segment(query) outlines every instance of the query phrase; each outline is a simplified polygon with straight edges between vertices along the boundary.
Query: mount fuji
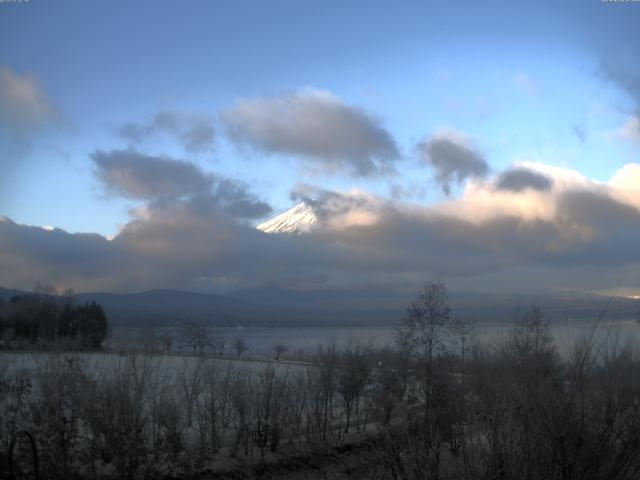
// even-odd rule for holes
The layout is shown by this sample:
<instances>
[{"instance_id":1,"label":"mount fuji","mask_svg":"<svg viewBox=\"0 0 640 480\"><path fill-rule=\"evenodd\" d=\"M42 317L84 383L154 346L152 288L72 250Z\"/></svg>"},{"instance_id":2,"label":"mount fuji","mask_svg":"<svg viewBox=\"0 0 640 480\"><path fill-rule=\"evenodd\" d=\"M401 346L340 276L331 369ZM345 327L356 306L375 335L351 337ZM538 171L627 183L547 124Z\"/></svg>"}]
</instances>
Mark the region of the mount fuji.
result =
<instances>
[{"instance_id":1,"label":"mount fuji","mask_svg":"<svg viewBox=\"0 0 640 480\"><path fill-rule=\"evenodd\" d=\"M309 231L314 225L318 223L318 219L312 207L305 202L301 202L292 208L269 220L258 225L256 228L266 233L304 233Z\"/></svg>"}]
</instances>

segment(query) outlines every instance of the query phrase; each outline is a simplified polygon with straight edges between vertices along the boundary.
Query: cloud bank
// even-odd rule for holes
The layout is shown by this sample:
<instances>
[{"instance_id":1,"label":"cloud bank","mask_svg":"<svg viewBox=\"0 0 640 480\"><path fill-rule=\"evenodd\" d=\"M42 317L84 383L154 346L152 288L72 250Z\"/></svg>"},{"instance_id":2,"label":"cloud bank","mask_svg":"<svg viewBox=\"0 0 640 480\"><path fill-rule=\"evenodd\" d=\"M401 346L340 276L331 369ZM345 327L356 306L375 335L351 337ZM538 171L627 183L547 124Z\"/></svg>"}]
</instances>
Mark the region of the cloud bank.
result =
<instances>
[{"instance_id":1,"label":"cloud bank","mask_svg":"<svg viewBox=\"0 0 640 480\"><path fill-rule=\"evenodd\" d=\"M292 194L296 199L308 201L320 212L319 221L307 235L269 235L236 220L228 205L215 192L180 198L154 200L131 212L131 219L111 241L96 235L75 234L20 225L4 218L0 225L0 283L30 288L39 280L80 289L133 290L160 287L220 289L274 285L296 288L355 288L363 285L390 288L411 288L428 277L446 279L452 286L501 285L508 291L517 277L519 289L539 287L541 281L548 289L603 290L621 282L624 286L640 285L640 250L640 213L634 181L640 166L632 163L616 173L608 183L592 182L574 171L525 162L512 170L532 172L551 179L549 189L496 189L500 175L488 182L470 182L460 197L431 207L400 202L358 191L332 191L300 184Z\"/></svg>"}]
</instances>

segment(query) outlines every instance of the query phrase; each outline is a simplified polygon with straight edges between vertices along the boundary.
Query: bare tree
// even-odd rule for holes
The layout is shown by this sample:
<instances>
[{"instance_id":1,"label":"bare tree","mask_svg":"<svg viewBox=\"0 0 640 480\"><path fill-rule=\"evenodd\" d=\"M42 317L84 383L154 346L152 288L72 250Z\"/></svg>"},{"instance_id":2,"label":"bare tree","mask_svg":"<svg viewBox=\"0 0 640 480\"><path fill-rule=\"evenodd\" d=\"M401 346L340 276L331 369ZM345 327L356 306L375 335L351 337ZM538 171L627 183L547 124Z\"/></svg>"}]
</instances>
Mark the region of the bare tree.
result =
<instances>
[{"instance_id":1,"label":"bare tree","mask_svg":"<svg viewBox=\"0 0 640 480\"><path fill-rule=\"evenodd\" d=\"M444 283L429 281L423 287L416 298L409 306L399 328L396 333L396 341L401 350L405 351L418 362L421 368L426 407L430 409L433 396L435 359L446 351L447 342L451 339L454 325L450 317L449 295Z\"/></svg>"},{"instance_id":2,"label":"bare tree","mask_svg":"<svg viewBox=\"0 0 640 480\"><path fill-rule=\"evenodd\" d=\"M197 352L202 352L209 342L208 335L206 329L194 322L189 321L184 323L181 334L185 343L191 347L194 354Z\"/></svg>"},{"instance_id":3,"label":"bare tree","mask_svg":"<svg viewBox=\"0 0 640 480\"><path fill-rule=\"evenodd\" d=\"M153 354L157 352L159 347L160 340L159 339L157 330L151 326L145 326L139 331L138 335L139 339L139 343L143 352L149 354Z\"/></svg>"},{"instance_id":4,"label":"bare tree","mask_svg":"<svg viewBox=\"0 0 640 480\"><path fill-rule=\"evenodd\" d=\"M558 355L550 332L548 323L541 308L534 305L524 311L517 309L514 315L514 325L509 334L508 341L502 346L502 351L512 366L514 372L523 380L535 382L547 377L558 367Z\"/></svg>"},{"instance_id":5,"label":"bare tree","mask_svg":"<svg viewBox=\"0 0 640 480\"><path fill-rule=\"evenodd\" d=\"M320 420L319 431L321 432L322 440L326 442L328 437L330 422L333 418L334 410L334 402L336 399L338 372L338 354L334 343L326 347L319 346L316 360L317 366L317 388L319 389L320 405Z\"/></svg>"},{"instance_id":6,"label":"bare tree","mask_svg":"<svg viewBox=\"0 0 640 480\"><path fill-rule=\"evenodd\" d=\"M359 416L360 399L370 377L371 369L369 360L366 356L366 350L356 341L352 341L345 349L342 355L342 361L343 365L338 375L338 383L337 390L341 397L346 418L345 433L349 432L352 415L355 410L356 420Z\"/></svg>"},{"instance_id":7,"label":"bare tree","mask_svg":"<svg viewBox=\"0 0 640 480\"><path fill-rule=\"evenodd\" d=\"M81 431L82 409L84 393L88 386L89 380L83 364L79 355L51 355L38 360L39 366L38 387L40 394L33 406L32 416L34 423L38 425L41 433L40 444L45 458L44 467L47 478L71 478L76 472L78 457L78 452L81 447Z\"/></svg>"},{"instance_id":8,"label":"bare tree","mask_svg":"<svg viewBox=\"0 0 640 480\"><path fill-rule=\"evenodd\" d=\"M211 360L204 365L202 381L203 388L197 404L198 424L202 449L212 448L215 452L221 447L223 438L230 424L233 408L230 396L232 384L235 374L233 362L219 362Z\"/></svg>"},{"instance_id":9,"label":"bare tree","mask_svg":"<svg viewBox=\"0 0 640 480\"><path fill-rule=\"evenodd\" d=\"M381 420L383 425L389 425L393 412L399 406L404 394L404 383L402 377L398 372L390 358L378 363L378 367L374 373L374 386L373 399L380 412Z\"/></svg>"},{"instance_id":10,"label":"bare tree","mask_svg":"<svg viewBox=\"0 0 640 480\"><path fill-rule=\"evenodd\" d=\"M119 478L134 479L150 462L147 438L151 425L147 401L152 385L158 380L159 372L154 366L152 357L130 355L117 359L111 366L110 370L88 390L85 416L88 431L91 437L93 460L101 459L103 463L110 464ZM156 395L151 395L151 400L156 400Z\"/></svg>"},{"instance_id":11,"label":"bare tree","mask_svg":"<svg viewBox=\"0 0 640 480\"><path fill-rule=\"evenodd\" d=\"M234 341L233 346L238 358L242 356L243 353L249 349L249 348L246 342L243 338L239 338Z\"/></svg>"},{"instance_id":12,"label":"bare tree","mask_svg":"<svg viewBox=\"0 0 640 480\"><path fill-rule=\"evenodd\" d=\"M183 358L182 367L178 373L178 384L182 395L183 405L187 418L187 426L192 427L193 413L197 400L203 389L202 380L202 372L203 368L202 359L196 360L195 364L191 362L187 358Z\"/></svg>"},{"instance_id":13,"label":"bare tree","mask_svg":"<svg viewBox=\"0 0 640 480\"><path fill-rule=\"evenodd\" d=\"M288 351L288 347L285 345L281 344L277 344L273 346L273 349L276 355L276 358L280 358L282 355Z\"/></svg>"},{"instance_id":14,"label":"bare tree","mask_svg":"<svg viewBox=\"0 0 640 480\"><path fill-rule=\"evenodd\" d=\"M257 381L254 385L255 390L254 394L256 425L262 436L263 440L261 446L261 455L265 454L263 448L268 442L272 451L276 451L278 447L282 431L285 425L291 405L289 384L287 376L278 376L273 366L270 364L258 374Z\"/></svg>"},{"instance_id":15,"label":"bare tree","mask_svg":"<svg viewBox=\"0 0 640 480\"><path fill-rule=\"evenodd\" d=\"M224 355L224 351L227 344L227 339L223 332L219 329L215 329L212 334L210 344L211 342L211 347L213 351L214 356L221 357Z\"/></svg>"},{"instance_id":16,"label":"bare tree","mask_svg":"<svg viewBox=\"0 0 640 480\"><path fill-rule=\"evenodd\" d=\"M173 337L170 333L164 333L159 336L159 340L163 348L164 353L170 353L173 345Z\"/></svg>"}]
</instances>

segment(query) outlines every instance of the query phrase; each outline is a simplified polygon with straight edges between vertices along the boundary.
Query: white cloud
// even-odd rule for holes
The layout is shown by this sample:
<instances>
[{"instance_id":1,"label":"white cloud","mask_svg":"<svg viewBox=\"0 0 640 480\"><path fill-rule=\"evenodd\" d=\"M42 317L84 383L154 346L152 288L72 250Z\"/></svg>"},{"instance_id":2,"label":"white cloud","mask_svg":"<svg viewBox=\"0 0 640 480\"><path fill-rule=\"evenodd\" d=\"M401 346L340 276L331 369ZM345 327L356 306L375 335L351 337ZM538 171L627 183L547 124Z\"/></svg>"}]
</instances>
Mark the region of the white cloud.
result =
<instances>
[{"instance_id":1,"label":"white cloud","mask_svg":"<svg viewBox=\"0 0 640 480\"><path fill-rule=\"evenodd\" d=\"M608 184L612 187L614 195L619 199L637 207L640 208L640 163L631 163L624 166L614 173Z\"/></svg>"}]
</instances>

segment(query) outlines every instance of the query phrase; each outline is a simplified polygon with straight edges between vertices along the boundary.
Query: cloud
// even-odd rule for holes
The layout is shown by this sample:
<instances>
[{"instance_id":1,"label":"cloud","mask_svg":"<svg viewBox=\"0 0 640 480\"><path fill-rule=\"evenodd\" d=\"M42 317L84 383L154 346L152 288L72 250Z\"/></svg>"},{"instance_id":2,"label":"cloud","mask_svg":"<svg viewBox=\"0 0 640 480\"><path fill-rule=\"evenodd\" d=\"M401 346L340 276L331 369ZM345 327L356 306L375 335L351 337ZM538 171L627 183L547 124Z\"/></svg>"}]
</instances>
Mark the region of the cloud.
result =
<instances>
[{"instance_id":1,"label":"cloud","mask_svg":"<svg viewBox=\"0 0 640 480\"><path fill-rule=\"evenodd\" d=\"M255 195L250 192L247 184L243 182L227 179L218 179L213 190L212 196L229 216L239 218L260 218L272 213L272 209L269 204L258 199Z\"/></svg>"},{"instance_id":2,"label":"cloud","mask_svg":"<svg viewBox=\"0 0 640 480\"><path fill-rule=\"evenodd\" d=\"M613 196L621 201L635 206L640 209L640 163L631 163L625 165L614 173L614 174L607 184L611 187Z\"/></svg>"},{"instance_id":3,"label":"cloud","mask_svg":"<svg viewBox=\"0 0 640 480\"><path fill-rule=\"evenodd\" d=\"M15 132L26 132L43 125L54 119L56 115L55 109L52 103L36 79L30 74L20 75L6 67L0 65L0 122Z\"/></svg>"},{"instance_id":4,"label":"cloud","mask_svg":"<svg viewBox=\"0 0 640 480\"><path fill-rule=\"evenodd\" d=\"M475 223L487 222L502 216L516 217L526 221L552 221L556 215L559 196L564 192L578 190L599 190L605 187L591 181L575 170L543 164L538 162L522 162L513 166L512 169L525 169L539 174L550 179L553 187L549 190L537 190L529 188L518 191L496 189L495 185L499 181L500 175L488 182L480 181L470 181L466 184L461 196L435 206L439 212Z\"/></svg>"},{"instance_id":5,"label":"cloud","mask_svg":"<svg viewBox=\"0 0 640 480\"><path fill-rule=\"evenodd\" d=\"M191 163L164 157L157 157L142 154L132 150L119 150L103 151L99 150L90 155L95 164L97 177L110 193L131 198L144 199L151 199L165 197L174 197L189 194L195 194L204 192L210 189L213 183L213 176L206 174L199 168Z\"/></svg>"},{"instance_id":6,"label":"cloud","mask_svg":"<svg viewBox=\"0 0 640 480\"><path fill-rule=\"evenodd\" d=\"M628 115L626 123L619 129L610 134L611 137L640 143L640 72L629 68L630 65L636 65L632 58L627 58L623 64L615 64L610 60L604 63L601 71L605 78L613 82L629 96L632 102L631 109L625 110Z\"/></svg>"},{"instance_id":7,"label":"cloud","mask_svg":"<svg viewBox=\"0 0 640 480\"><path fill-rule=\"evenodd\" d=\"M52 102L36 78L30 73L20 74L5 66L0 66L0 163L11 168L17 161L27 157L33 149L33 137L48 127L56 127L62 125L62 118ZM8 181L6 171L4 176L0 178L0 196L2 196L3 182Z\"/></svg>"},{"instance_id":8,"label":"cloud","mask_svg":"<svg viewBox=\"0 0 640 480\"><path fill-rule=\"evenodd\" d=\"M290 197L295 202L304 202L313 208L316 215L322 218L341 216L349 212L360 209L372 211L379 202L379 198L358 190L353 190L347 194L328 190L304 183L300 183L295 185L291 192Z\"/></svg>"},{"instance_id":9,"label":"cloud","mask_svg":"<svg viewBox=\"0 0 640 480\"><path fill-rule=\"evenodd\" d=\"M612 137L632 141L636 143L640 143L640 117L636 116L631 116L623 126L618 130L612 133Z\"/></svg>"},{"instance_id":10,"label":"cloud","mask_svg":"<svg viewBox=\"0 0 640 480\"><path fill-rule=\"evenodd\" d=\"M126 258L122 256L117 247L100 235L90 234L71 234L59 229L50 230L38 227L21 225L6 219L0 219L0 285L13 285L30 290L38 282L77 286L83 290L95 288L118 288L115 282L127 275Z\"/></svg>"},{"instance_id":11,"label":"cloud","mask_svg":"<svg viewBox=\"0 0 640 480\"><path fill-rule=\"evenodd\" d=\"M221 120L230 139L239 145L248 146L267 153L299 156L307 168L327 173L341 172L363 177L379 175L393 171L393 165L399 154L396 144L390 133L377 120L362 109L346 104L332 93L313 89L306 89L299 92L277 97L246 99L239 100L235 106L221 113Z\"/></svg>"},{"instance_id":12,"label":"cloud","mask_svg":"<svg viewBox=\"0 0 640 480\"><path fill-rule=\"evenodd\" d=\"M147 123L129 123L122 125L116 129L119 135L134 144L142 142L154 135L164 133L173 136L184 149L191 153L199 153L213 150L215 143L216 134L214 116L206 112L189 112L161 111L155 113Z\"/></svg>"},{"instance_id":13,"label":"cloud","mask_svg":"<svg viewBox=\"0 0 640 480\"><path fill-rule=\"evenodd\" d=\"M133 150L120 150L102 151L98 150L91 155L95 168L95 172L98 179L110 194L153 202L159 205L166 205L178 199L189 199L192 205L205 209L207 204L223 210L233 217L244 218L259 218L271 212L271 207L251 193L245 183L221 177L204 171L192 163L167 157L151 156L142 154Z\"/></svg>"},{"instance_id":14,"label":"cloud","mask_svg":"<svg viewBox=\"0 0 640 480\"><path fill-rule=\"evenodd\" d=\"M552 179L545 175L535 171L520 167L508 170L500 175L496 183L496 188L500 190L504 190L516 192L522 191L526 189L531 189L541 191L546 191L550 190L553 184Z\"/></svg>"},{"instance_id":15,"label":"cloud","mask_svg":"<svg viewBox=\"0 0 640 480\"><path fill-rule=\"evenodd\" d=\"M265 282L275 276L284 281L292 281L307 274L296 272L297 261L308 271L310 262L317 264L327 259L321 257L311 258L312 252L319 256L321 248L313 247L304 255L305 261L300 260L303 243L265 235L254 228L237 222L223 209L201 197L191 199L154 202L131 212L131 220L110 240L98 235L73 234L57 229L52 231L18 224L6 219L0 222L0 285L10 285L29 289L39 281L72 287L78 291L97 290L135 291L161 286L185 289L212 284L230 286Z\"/></svg>"},{"instance_id":16,"label":"cloud","mask_svg":"<svg viewBox=\"0 0 640 480\"><path fill-rule=\"evenodd\" d=\"M636 70L635 72L630 66L635 64L634 59L628 56L623 63L616 63L609 59L601 67L601 71L605 78L613 82L630 96L634 104L634 114L640 114L640 73Z\"/></svg>"},{"instance_id":17,"label":"cloud","mask_svg":"<svg viewBox=\"0 0 640 480\"><path fill-rule=\"evenodd\" d=\"M483 178L489 173L489 167L486 161L480 153L472 147L467 137L457 132L442 130L427 140L418 144L418 150L422 157L422 161L432 167L435 173L435 178L445 193L449 195L453 184L460 184L465 180L471 178Z\"/></svg>"},{"instance_id":18,"label":"cloud","mask_svg":"<svg viewBox=\"0 0 640 480\"><path fill-rule=\"evenodd\" d=\"M150 288L235 288L271 285L305 289L348 288L374 284L381 288L413 288L426 278L442 278L453 287L481 285L486 291L499 284L502 289L608 289L620 281L619 276L640 266L640 209L622 194L631 194L638 165L633 164L618 171L608 183L593 182L573 171L529 162L514 166L552 178L551 189L497 190L494 182L469 182L460 197L429 207L392 200L356 190L341 192L300 184L291 194L297 200L307 200L318 213L318 226L305 235L268 235L238 221L224 199L236 196L213 189L209 192L187 197L155 199L132 211L130 220L111 241L96 235L81 235L15 224L7 219L0 221L0 284L29 288L40 280L79 290L92 289L140 290Z\"/></svg>"}]
</instances>

